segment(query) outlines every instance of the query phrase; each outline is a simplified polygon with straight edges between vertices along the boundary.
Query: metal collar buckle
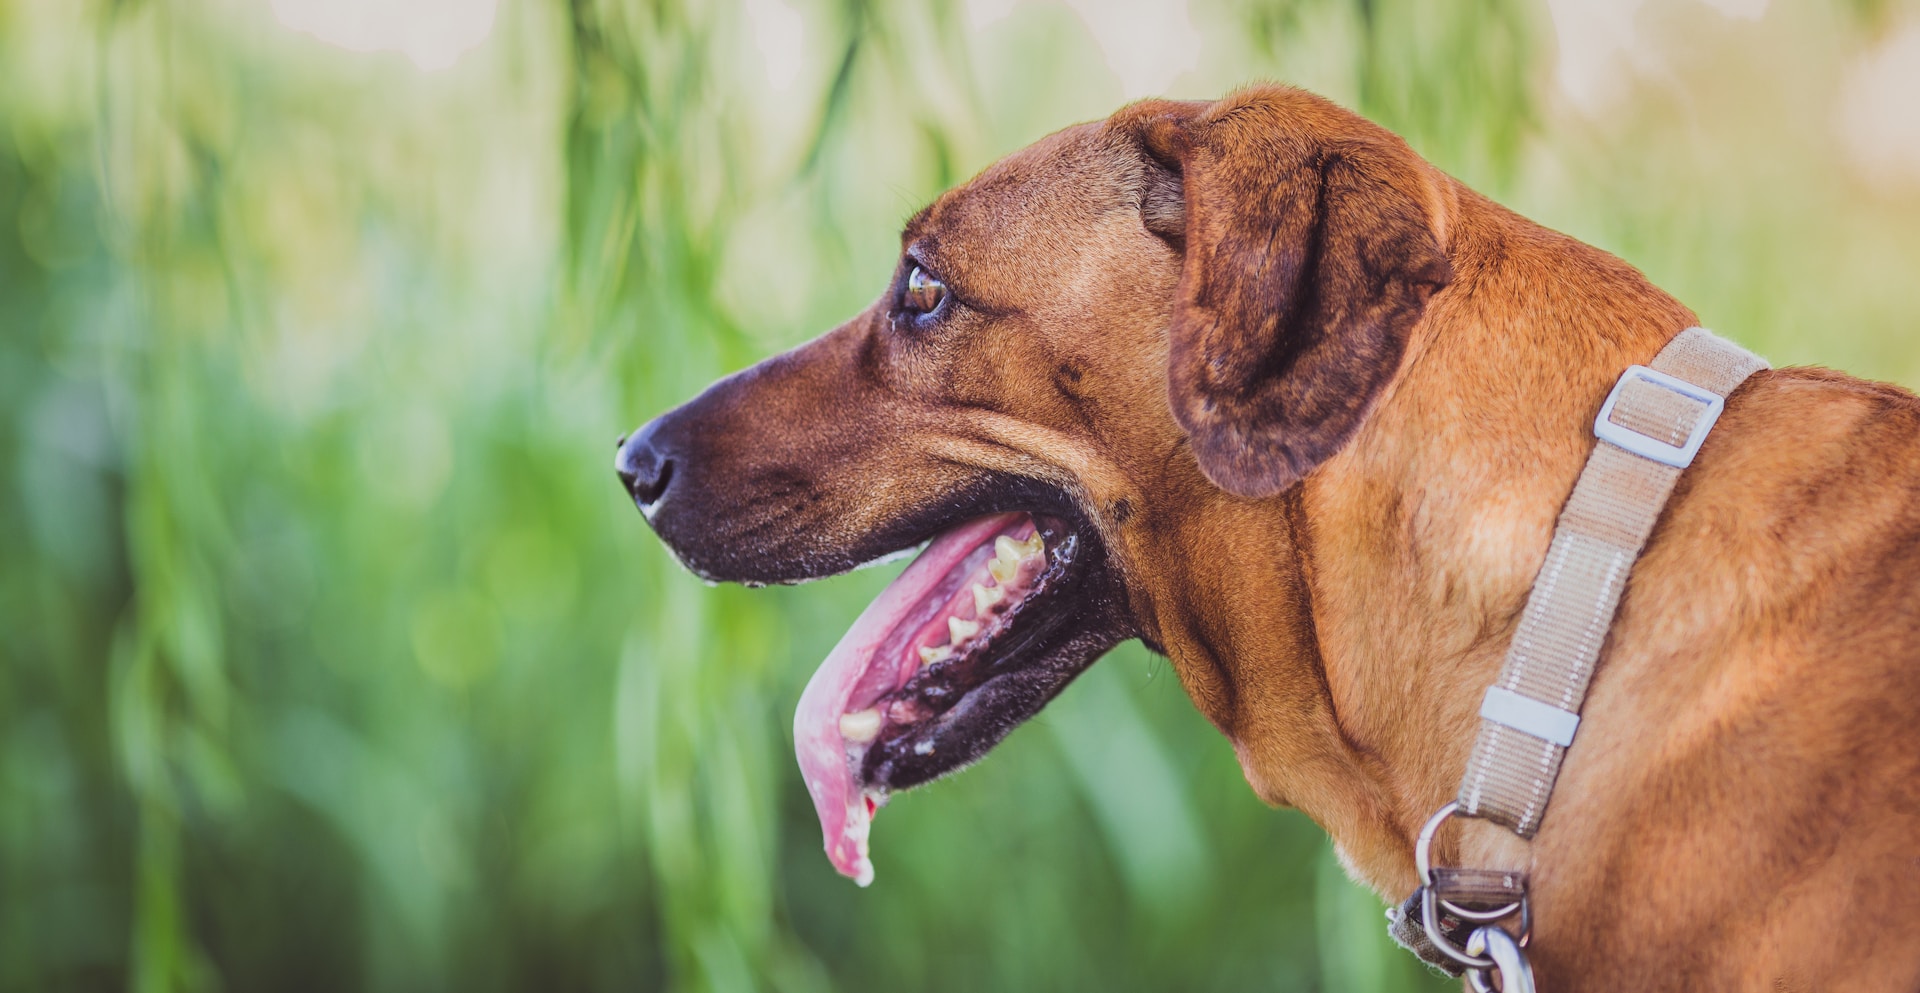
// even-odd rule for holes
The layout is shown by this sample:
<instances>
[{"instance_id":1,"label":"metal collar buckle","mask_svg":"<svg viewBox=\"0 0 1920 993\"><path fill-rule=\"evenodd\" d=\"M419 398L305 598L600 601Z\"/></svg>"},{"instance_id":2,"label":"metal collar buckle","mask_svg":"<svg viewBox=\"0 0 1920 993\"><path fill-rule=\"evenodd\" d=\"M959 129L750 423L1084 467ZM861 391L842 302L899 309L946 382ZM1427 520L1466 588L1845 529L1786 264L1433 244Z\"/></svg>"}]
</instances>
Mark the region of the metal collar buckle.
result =
<instances>
[{"instance_id":1,"label":"metal collar buckle","mask_svg":"<svg viewBox=\"0 0 1920 993\"><path fill-rule=\"evenodd\" d=\"M1433 815L1422 828L1416 844L1416 867L1421 880L1420 899L1423 930L1435 949L1464 968L1475 993L1535 993L1532 971L1524 953L1531 931L1531 912L1525 893L1524 878L1518 873L1504 873L1502 892L1519 892L1517 899L1485 909L1471 909L1445 895L1431 860L1431 845L1440 825L1460 810L1457 802L1449 802ZM1443 928L1440 915L1442 910L1456 919L1477 925L1463 947L1455 944ZM1497 922L1518 914L1518 938L1503 929Z\"/></svg>"}]
</instances>

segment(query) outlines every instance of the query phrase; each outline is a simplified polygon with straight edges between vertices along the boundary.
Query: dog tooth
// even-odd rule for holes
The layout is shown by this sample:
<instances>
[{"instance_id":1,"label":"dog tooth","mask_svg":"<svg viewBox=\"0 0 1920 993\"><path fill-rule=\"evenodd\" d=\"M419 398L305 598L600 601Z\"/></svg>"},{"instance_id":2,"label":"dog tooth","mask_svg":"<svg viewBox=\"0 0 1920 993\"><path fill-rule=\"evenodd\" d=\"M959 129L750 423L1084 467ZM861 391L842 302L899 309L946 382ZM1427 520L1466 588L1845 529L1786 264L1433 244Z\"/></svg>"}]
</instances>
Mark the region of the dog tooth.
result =
<instances>
[{"instance_id":1,"label":"dog tooth","mask_svg":"<svg viewBox=\"0 0 1920 993\"><path fill-rule=\"evenodd\" d=\"M977 635L981 628L980 622L966 620L956 617L948 617L948 624L951 644L956 646Z\"/></svg>"},{"instance_id":2,"label":"dog tooth","mask_svg":"<svg viewBox=\"0 0 1920 993\"><path fill-rule=\"evenodd\" d=\"M996 559L1010 563L1016 563L1021 559L1023 545L1005 534L995 538Z\"/></svg>"},{"instance_id":3,"label":"dog tooth","mask_svg":"<svg viewBox=\"0 0 1920 993\"><path fill-rule=\"evenodd\" d=\"M1017 575L1020 567L1018 561L1012 561L996 557L988 563L988 571L998 583L1004 585L1012 582Z\"/></svg>"},{"instance_id":4,"label":"dog tooth","mask_svg":"<svg viewBox=\"0 0 1920 993\"><path fill-rule=\"evenodd\" d=\"M977 616L985 616L992 606L1002 601L1005 596L1005 591L998 586L991 588L977 583L972 585L971 589Z\"/></svg>"},{"instance_id":5,"label":"dog tooth","mask_svg":"<svg viewBox=\"0 0 1920 993\"><path fill-rule=\"evenodd\" d=\"M918 651L923 665L931 665L952 657L952 649L948 646L930 646L921 646Z\"/></svg>"},{"instance_id":6,"label":"dog tooth","mask_svg":"<svg viewBox=\"0 0 1920 993\"><path fill-rule=\"evenodd\" d=\"M877 708L869 708L862 711L843 714L839 719L839 729L844 739L850 742L859 743L870 742L876 737L881 725L881 716Z\"/></svg>"},{"instance_id":7,"label":"dog tooth","mask_svg":"<svg viewBox=\"0 0 1920 993\"><path fill-rule=\"evenodd\" d=\"M1017 543L1016 547L1020 560L1026 560L1041 556L1044 552L1044 539L1036 532L1023 542Z\"/></svg>"}]
</instances>

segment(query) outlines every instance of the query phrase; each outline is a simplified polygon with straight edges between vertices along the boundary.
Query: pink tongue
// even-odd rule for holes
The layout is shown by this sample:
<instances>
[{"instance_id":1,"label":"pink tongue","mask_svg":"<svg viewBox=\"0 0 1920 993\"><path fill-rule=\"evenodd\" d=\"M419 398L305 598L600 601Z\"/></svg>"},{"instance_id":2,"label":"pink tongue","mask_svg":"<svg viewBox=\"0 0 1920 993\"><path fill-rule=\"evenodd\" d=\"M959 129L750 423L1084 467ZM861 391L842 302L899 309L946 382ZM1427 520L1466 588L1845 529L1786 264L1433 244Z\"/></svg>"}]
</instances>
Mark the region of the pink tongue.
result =
<instances>
[{"instance_id":1,"label":"pink tongue","mask_svg":"<svg viewBox=\"0 0 1920 993\"><path fill-rule=\"evenodd\" d=\"M838 719L848 710L853 692L875 663L875 655L884 648L897 655L907 650L900 636L915 630L942 605L933 596L938 586L967 555L1010 526L1022 515L1006 514L970 521L939 536L868 606L820 666L804 690L796 710L794 730L797 761L821 822L826 853L836 870L866 887L872 880L874 869L865 849L871 820L866 798L858 789Z\"/></svg>"}]
</instances>

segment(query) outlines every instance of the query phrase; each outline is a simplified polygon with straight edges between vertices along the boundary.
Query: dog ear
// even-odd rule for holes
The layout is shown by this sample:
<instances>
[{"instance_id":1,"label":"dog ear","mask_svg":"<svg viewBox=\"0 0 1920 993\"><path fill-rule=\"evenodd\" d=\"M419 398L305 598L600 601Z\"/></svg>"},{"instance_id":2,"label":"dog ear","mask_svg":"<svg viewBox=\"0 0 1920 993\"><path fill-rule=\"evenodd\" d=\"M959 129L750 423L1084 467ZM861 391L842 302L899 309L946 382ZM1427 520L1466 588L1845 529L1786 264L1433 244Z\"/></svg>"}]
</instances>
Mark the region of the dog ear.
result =
<instances>
[{"instance_id":1,"label":"dog ear","mask_svg":"<svg viewBox=\"0 0 1920 993\"><path fill-rule=\"evenodd\" d=\"M1301 91L1273 88L1243 93L1216 103L1149 102L1129 108L1129 124L1146 158L1141 201L1143 223L1185 254L1170 334L1169 392L1172 408L1204 473L1220 488L1250 498L1284 491L1348 442L1398 368L1411 330L1432 294L1450 282L1452 270L1416 194L1422 164L1397 137Z\"/></svg>"}]
</instances>

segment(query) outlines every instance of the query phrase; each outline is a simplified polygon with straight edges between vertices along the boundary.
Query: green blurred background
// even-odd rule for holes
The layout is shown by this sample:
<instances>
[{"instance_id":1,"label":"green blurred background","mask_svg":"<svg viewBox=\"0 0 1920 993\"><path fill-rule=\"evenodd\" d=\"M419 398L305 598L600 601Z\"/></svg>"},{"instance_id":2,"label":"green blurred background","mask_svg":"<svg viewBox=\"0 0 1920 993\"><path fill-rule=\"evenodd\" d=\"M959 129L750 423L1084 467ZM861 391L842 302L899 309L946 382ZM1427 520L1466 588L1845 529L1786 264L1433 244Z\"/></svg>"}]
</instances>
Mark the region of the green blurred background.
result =
<instances>
[{"instance_id":1,"label":"green blurred background","mask_svg":"<svg viewBox=\"0 0 1920 993\"><path fill-rule=\"evenodd\" d=\"M1114 0L500 0L0 0L0 990L1403 990L1447 988L1385 942L1378 900L1347 881L1314 824L1259 804L1163 662L1130 645L1100 664L980 768L891 805L875 833L876 886L861 892L831 873L787 741L792 704L813 666L886 577L881 570L792 590L709 589L677 570L614 483L613 439L723 373L820 332L864 305L888 280L901 219L1003 152L1149 92L1202 97L1260 78L1306 84L1395 128L1436 163L1520 211L1627 257L1725 333L1774 358L1920 384L1920 9L1897 2L1493 0Z\"/></svg>"}]
</instances>

